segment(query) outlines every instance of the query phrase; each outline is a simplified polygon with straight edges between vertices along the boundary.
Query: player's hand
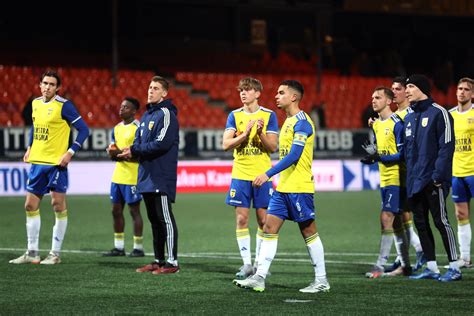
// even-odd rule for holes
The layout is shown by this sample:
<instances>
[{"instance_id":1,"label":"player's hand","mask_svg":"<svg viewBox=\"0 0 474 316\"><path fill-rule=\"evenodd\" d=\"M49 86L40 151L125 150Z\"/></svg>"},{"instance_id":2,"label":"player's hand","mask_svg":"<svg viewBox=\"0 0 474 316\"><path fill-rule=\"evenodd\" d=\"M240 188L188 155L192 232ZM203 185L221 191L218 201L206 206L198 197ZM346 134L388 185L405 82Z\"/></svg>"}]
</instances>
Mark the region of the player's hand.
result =
<instances>
[{"instance_id":1,"label":"player's hand","mask_svg":"<svg viewBox=\"0 0 474 316\"><path fill-rule=\"evenodd\" d=\"M378 118L374 118L370 117L368 120L368 126L371 127L372 127L375 122L377 119Z\"/></svg>"},{"instance_id":2,"label":"player's hand","mask_svg":"<svg viewBox=\"0 0 474 316\"><path fill-rule=\"evenodd\" d=\"M27 164L28 161L31 147L28 147L23 157L23 162L26 162Z\"/></svg>"},{"instance_id":3,"label":"player's hand","mask_svg":"<svg viewBox=\"0 0 474 316\"><path fill-rule=\"evenodd\" d=\"M373 141L369 140L367 140L361 147L365 150L367 154L372 155L376 153L377 153L377 146Z\"/></svg>"},{"instance_id":4,"label":"player's hand","mask_svg":"<svg viewBox=\"0 0 474 316\"><path fill-rule=\"evenodd\" d=\"M121 151L116 144L110 144L106 149L106 151L111 159L116 159L118 154L122 153L122 149Z\"/></svg>"},{"instance_id":5,"label":"player's hand","mask_svg":"<svg viewBox=\"0 0 474 316\"><path fill-rule=\"evenodd\" d=\"M67 167L67 166L71 160L73 155L68 150L61 158L58 164L59 164L60 167Z\"/></svg>"},{"instance_id":6,"label":"player's hand","mask_svg":"<svg viewBox=\"0 0 474 316\"><path fill-rule=\"evenodd\" d=\"M262 186L265 183L269 180L269 178L265 173L256 177L253 181L253 186L258 187Z\"/></svg>"},{"instance_id":7,"label":"player's hand","mask_svg":"<svg viewBox=\"0 0 474 316\"><path fill-rule=\"evenodd\" d=\"M261 118L257 120L257 134L260 135L262 133L264 125L264 120Z\"/></svg>"},{"instance_id":8,"label":"player's hand","mask_svg":"<svg viewBox=\"0 0 474 316\"><path fill-rule=\"evenodd\" d=\"M122 149L122 153L118 154L117 157L119 158L130 159L132 158L132 154L130 148L131 147L126 147Z\"/></svg>"},{"instance_id":9,"label":"player's hand","mask_svg":"<svg viewBox=\"0 0 474 316\"><path fill-rule=\"evenodd\" d=\"M364 164L372 164L378 161L380 161L380 157L378 153L374 153L376 154L371 154L366 156L359 161Z\"/></svg>"},{"instance_id":10,"label":"player's hand","mask_svg":"<svg viewBox=\"0 0 474 316\"><path fill-rule=\"evenodd\" d=\"M256 120L250 120L247 125L246 127L246 131L245 132L247 138L249 136L252 129L256 122Z\"/></svg>"}]
</instances>

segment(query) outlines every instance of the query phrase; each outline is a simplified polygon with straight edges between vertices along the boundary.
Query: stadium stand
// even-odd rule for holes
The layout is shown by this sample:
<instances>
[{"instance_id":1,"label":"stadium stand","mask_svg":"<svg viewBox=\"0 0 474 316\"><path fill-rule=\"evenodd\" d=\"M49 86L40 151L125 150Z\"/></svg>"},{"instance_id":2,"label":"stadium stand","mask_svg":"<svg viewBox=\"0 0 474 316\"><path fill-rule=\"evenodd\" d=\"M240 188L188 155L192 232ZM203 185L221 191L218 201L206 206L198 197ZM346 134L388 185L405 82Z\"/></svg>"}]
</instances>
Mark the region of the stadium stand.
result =
<instances>
[{"instance_id":1,"label":"stadium stand","mask_svg":"<svg viewBox=\"0 0 474 316\"><path fill-rule=\"evenodd\" d=\"M370 101L370 95L374 87L380 85L390 86L391 78L381 77L343 76L329 72L322 75L320 93L317 89L317 79L309 61L297 61L286 55L276 60L264 58L258 69L266 71L261 73L239 72L226 73L216 72L175 72L173 80L175 84L169 95L178 106L180 125L185 128L222 128L225 124L228 112L241 106L236 87L239 80L245 76L254 76L262 81L264 88L259 104L275 110L274 98L279 82L284 79L295 78L301 81L305 87L305 95L302 104L304 110L310 112L313 106L321 103L325 103L327 127L337 129L361 128L361 114ZM124 96L136 96L144 106L146 102L146 91L150 78L155 74L151 71L123 70L118 71L116 88L112 84L112 73L109 69L89 68L60 67L56 68L64 80L61 95L71 98L91 127L111 127L120 120L118 116L118 106ZM40 95L36 89L39 77L44 68L35 67L0 65L0 126L23 126L21 113L22 108L32 94ZM447 94L435 89L432 96L439 104L446 106L455 104L455 86L451 86ZM276 111L280 124L284 121L283 112ZM285 69L288 73L283 73L280 69Z\"/></svg>"}]
</instances>

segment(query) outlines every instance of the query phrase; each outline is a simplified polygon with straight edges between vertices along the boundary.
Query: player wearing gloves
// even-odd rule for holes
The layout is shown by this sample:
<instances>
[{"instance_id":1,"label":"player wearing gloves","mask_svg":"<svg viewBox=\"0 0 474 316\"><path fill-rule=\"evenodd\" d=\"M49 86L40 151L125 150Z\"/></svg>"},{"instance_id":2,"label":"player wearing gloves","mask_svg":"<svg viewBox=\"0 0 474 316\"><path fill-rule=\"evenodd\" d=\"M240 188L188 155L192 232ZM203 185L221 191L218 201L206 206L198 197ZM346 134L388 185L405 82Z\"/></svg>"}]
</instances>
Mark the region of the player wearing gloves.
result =
<instances>
[{"instance_id":1,"label":"player wearing gloves","mask_svg":"<svg viewBox=\"0 0 474 316\"><path fill-rule=\"evenodd\" d=\"M390 106L394 96L392 91L386 87L376 87L372 95L372 104L373 108L379 115L379 119L374 122L372 126L374 133L374 141L363 146L368 154L360 161L365 164L372 164L379 161L381 194L382 200L380 219L382 231L379 256L371 271L366 273L367 278L375 278L384 275L384 266L387 261L389 255L393 237L395 235L397 254L401 259L401 263L403 275L411 275L411 269L408 254L408 241L403 229L400 208L401 194L405 191L400 189L405 185L401 183L400 170L400 160L402 156L403 146L403 123L401 119L391 111Z\"/></svg>"}]
</instances>

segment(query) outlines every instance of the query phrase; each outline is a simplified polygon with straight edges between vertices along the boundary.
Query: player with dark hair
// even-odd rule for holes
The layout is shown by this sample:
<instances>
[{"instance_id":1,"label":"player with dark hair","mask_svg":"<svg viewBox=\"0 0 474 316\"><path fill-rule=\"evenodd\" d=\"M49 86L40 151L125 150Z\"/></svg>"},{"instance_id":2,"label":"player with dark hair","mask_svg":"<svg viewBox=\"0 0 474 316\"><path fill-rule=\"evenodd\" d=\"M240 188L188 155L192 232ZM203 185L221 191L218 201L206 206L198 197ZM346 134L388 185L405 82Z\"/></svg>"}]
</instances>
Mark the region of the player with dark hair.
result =
<instances>
[{"instance_id":1,"label":"player with dark hair","mask_svg":"<svg viewBox=\"0 0 474 316\"><path fill-rule=\"evenodd\" d=\"M112 204L112 209L114 233L114 248L102 255L107 256L125 256L124 243L125 236L124 231L125 221L123 213L125 203L127 203L132 217L134 234L133 241L133 250L128 254L132 257L144 257L143 244L143 221L140 212L140 207L141 195L137 192L138 165L138 161L129 161L116 157L121 152L120 148L132 146L136 132L139 126L139 121L134 119L140 105L137 99L129 97L125 97L121 104L119 112L122 121L113 128L112 133L112 142L107 149L110 158L116 162L111 184L110 197Z\"/></svg>"},{"instance_id":2,"label":"player with dark hair","mask_svg":"<svg viewBox=\"0 0 474 316\"><path fill-rule=\"evenodd\" d=\"M285 220L291 220L297 222L301 233L304 239L315 273L314 281L307 287L300 289L300 292L307 293L327 292L330 288L326 275L324 255L324 249L315 224L314 195L314 182L312 170L313 154L315 132L314 125L308 114L300 110L299 105L304 93L303 86L298 81L292 80L281 81L276 97L276 102L278 107L286 112L287 118L283 124L279 138L279 146L280 160L276 165L254 179L253 185L259 187L263 185L273 176L280 173L279 183L271 198L266 217L263 232L263 240L259 254L258 265L256 273L244 280L234 280L234 285L260 292L265 291L265 279L277 250L278 234Z\"/></svg>"},{"instance_id":3,"label":"player with dark hair","mask_svg":"<svg viewBox=\"0 0 474 316\"><path fill-rule=\"evenodd\" d=\"M76 151L80 149L83 143L89 135L89 129L72 102L58 95L61 84L61 79L57 72L49 70L42 74L39 85L41 90L42 96L32 100L32 114L33 124L31 128L29 145L23 158L24 162L32 163L28 177L25 207L26 213L26 225L28 242L27 253L9 262L15 264L38 263L50 265L61 263L60 252L68 224L66 200L66 193L68 186L68 172L67 167ZM46 258L40 261L39 248L39 236L41 223L39 206L44 194L51 193L51 202L56 218L53 230L51 250ZM71 125L79 131L73 143L69 145L69 140L71 133Z\"/></svg>"}]
</instances>

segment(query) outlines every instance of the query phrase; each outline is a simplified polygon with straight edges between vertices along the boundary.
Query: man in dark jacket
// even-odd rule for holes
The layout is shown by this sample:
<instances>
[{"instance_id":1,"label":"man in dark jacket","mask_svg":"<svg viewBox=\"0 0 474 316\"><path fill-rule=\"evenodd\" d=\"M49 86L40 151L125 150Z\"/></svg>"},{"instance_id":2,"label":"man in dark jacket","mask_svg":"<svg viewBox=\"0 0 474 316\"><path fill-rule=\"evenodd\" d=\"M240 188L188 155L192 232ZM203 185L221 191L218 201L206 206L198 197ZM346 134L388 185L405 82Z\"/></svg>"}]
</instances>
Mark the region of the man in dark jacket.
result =
<instances>
[{"instance_id":1,"label":"man in dark jacket","mask_svg":"<svg viewBox=\"0 0 474 316\"><path fill-rule=\"evenodd\" d=\"M434 102L430 96L431 86L428 78L423 75L412 75L407 79L406 94L414 112L407 115L405 119L405 155L407 170L407 192L408 200L415 216L415 223L427 261L427 267L422 273L409 277L413 279L435 279L446 282L458 280L462 278L458 265L455 236L447 216L445 200L449 193L452 175L452 161L454 150L454 140L453 119L445 109ZM450 264L448 271L441 277L437 264L435 254L434 237L429 222L429 213L431 213L435 226L440 232Z\"/></svg>"},{"instance_id":2,"label":"man in dark jacket","mask_svg":"<svg viewBox=\"0 0 474 316\"><path fill-rule=\"evenodd\" d=\"M134 144L129 148L124 148L122 153L118 157L138 159L139 164L137 188L142 195L146 205L148 217L152 227L155 261L136 270L138 272L151 272L155 274L164 274L180 272L177 257L177 248L178 232L171 205L175 200L176 194L179 133L179 126L177 118L177 109L169 99L163 99L168 95L169 84L165 78L154 76L151 81L148 91L148 100L147 109L140 121L140 125L136 133ZM168 258L165 262L165 244L166 244Z\"/></svg>"}]
</instances>

